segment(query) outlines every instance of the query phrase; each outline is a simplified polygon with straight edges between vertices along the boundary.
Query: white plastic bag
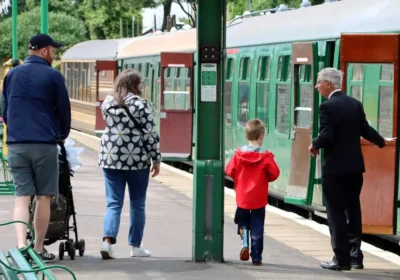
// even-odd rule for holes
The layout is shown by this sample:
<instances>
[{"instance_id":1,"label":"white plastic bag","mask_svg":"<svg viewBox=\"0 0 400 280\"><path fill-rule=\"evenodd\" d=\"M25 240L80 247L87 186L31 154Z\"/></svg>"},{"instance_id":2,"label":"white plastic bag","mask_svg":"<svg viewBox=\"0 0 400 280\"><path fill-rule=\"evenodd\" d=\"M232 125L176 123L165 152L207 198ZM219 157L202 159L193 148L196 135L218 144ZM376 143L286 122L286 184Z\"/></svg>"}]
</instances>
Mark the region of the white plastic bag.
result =
<instances>
[{"instance_id":1,"label":"white plastic bag","mask_svg":"<svg viewBox=\"0 0 400 280\"><path fill-rule=\"evenodd\" d=\"M66 151L67 157L70 167L73 171L76 171L81 166L82 166L79 156L84 150L84 148L78 147L72 147L75 143L75 141L70 138L67 138L64 144ZM61 154L61 149L58 145L59 154Z\"/></svg>"}]
</instances>

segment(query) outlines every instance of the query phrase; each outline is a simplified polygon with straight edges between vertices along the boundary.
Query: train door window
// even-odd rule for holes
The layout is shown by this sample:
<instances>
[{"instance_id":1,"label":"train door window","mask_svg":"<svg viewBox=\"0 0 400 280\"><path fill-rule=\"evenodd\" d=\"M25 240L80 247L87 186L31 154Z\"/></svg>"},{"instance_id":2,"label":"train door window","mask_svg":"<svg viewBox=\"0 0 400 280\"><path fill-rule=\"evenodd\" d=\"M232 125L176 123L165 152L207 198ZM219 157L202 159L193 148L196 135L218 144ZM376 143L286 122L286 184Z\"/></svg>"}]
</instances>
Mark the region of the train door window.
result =
<instances>
[{"instance_id":1,"label":"train door window","mask_svg":"<svg viewBox=\"0 0 400 280\"><path fill-rule=\"evenodd\" d=\"M143 80L143 90L142 90L144 94L144 99L145 99L150 102L151 100L151 96L150 79L149 72L150 64L148 63L146 63L143 75L144 79Z\"/></svg>"},{"instance_id":2,"label":"train door window","mask_svg":"<svg viewBox=\"0 0 400 280\"><path fill-rule=\"evenodd\" d=\"M188 68L166 68L166 72L164 82L165 80L165 90L163 95L164 99L164 108L167 110L188 110L190 107L190 91L187 91L182 87L184 79L182 79L182 73L186 72Z\"/></svg>"},{"instance_id":3,"label":"train door window","mask_svg":"<svg viewBox=\"0 0 400 280\"><path fill-rule=\"evenodd\" d=\"M225 86L224 107L225 124L231 124L232 122L232 84L234 69L234 59L229 57L226 61L225 72L226 70L225 81Z\"/></svg>"},{"instance_id":4,"label":"train door window","mask_svg":"<svg viewBox=\"0 0 400 280\"><path fill-rule=\"evenodd\" d=\"M155 91L155 107L158 111L160 108L160 98L161 80L160 78L161 74L161 65L159 61L157 64L157 69L155 81L154 89Z\"/></svg>"},{"instance_id":5,"label":"train door window","mask_svg":"<svg viewBox=\"0 0 400 280\"><path fill-rule=\"evenodd\" d=\"M379 112L378 131L383 137L388 138L393 138L393 127L394 95L394 64L382 64L380 68L379 89Z\"/></svg>"},{"instance_id":6,"label":"train door window","mask_svg":"<svg viewBox=\"0 0 400 280\"><path fill-rule=\"evenodd\" d=\"M184 72L185 76L185 90L186 92L190 92L191 90L191 73L190 69L186 68L183 70L187 70ZM190 98L187 98L186 101L186 107L189 108L190 106Z\"/></svg>"},{"instance_id":7,"label":"train door window","mask_svg":"<svg viewBox=\"0 0 400 280\"><path fill-rule=\"evenodd\" d=\"M348 80L347 84L349 85L350 91L350 95L355 98L361 102L362 102L363 98L363 83L364 79L365 65L363 64L349 64L348 71L349 75L348 76Z\"/></svg>"},{"instance_id":8,"label":"train door window","mask_svg":"<svg viewBox=\"0 0 400 280\"><path fill-rule=\"evenodd\" d=\"M295 102L295 111L294 109L295 116L294 120L296 128L305 128L307 129L311 127L312 100L313 90L313 86L311 82L311 65L301 65L299 68L299 94L297 94Z\"/></svg>"},{"instance_id":9,"label":"train door window","mask_svg":"<svg viewBox=\"0 0 400 280\"><path fill-rule=\"evenodd\" d=\"M256 88L256 114L257 118L258 118L264 122L266 129L266 134L268 130L268 101L269 93L268 91L269 87L270 61L270 57L264 56L259 58L258 63L257 79Z\"/></svg>"},{"instance_id":10,"label":"train door window","mask_svg":"<svg viewBox=\"0 0 400 280\"><path fill-rule=\"evenodd\" d=\"M239 90L238 99L239 97L238 104L239 108L238 109L238 119L239 125L244 127L249 119L249 113L250 84L251 62L250 57L241 57L239 76Z\"/></svg>"},{"instance_id":11,"label":"train door window","mask_svg":"<svg viewBox=\"0 0 400 280\"><path fill-rule=\"evenodd\" d=\"M276 96L277 94L276 103L276 121L275 125L277 133L282 134L289 136L290 126L290 98L291 84L289 71L291 73L291 55L283 55L279 57L278 64L277 82L276 89Z\"/></svg>"}]
</instances>

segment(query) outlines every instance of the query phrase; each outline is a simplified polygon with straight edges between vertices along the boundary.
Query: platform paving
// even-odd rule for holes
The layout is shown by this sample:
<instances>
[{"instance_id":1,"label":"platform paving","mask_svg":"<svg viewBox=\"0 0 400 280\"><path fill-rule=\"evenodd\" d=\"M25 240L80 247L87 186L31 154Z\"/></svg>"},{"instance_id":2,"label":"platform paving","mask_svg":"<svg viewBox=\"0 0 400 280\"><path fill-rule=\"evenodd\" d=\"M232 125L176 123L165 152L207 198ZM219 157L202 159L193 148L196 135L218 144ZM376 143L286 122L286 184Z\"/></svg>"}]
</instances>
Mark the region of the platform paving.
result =
<instances>
[{"instance_id":1,"label":"platform paving","mask_svg":"<svg viewBox=\"0 0 400 280\"><path fill-rule=\"evenodd\" d=\"M104 180L101 170L97 166L97 152L87 146L81 157L83 164L72 180L77 214L79 234L86 242L86 250L84 258L77 256L75 260L70 260L66 254L65 260L55 262L67 266L76 273L77 279L94 279L99 280L108 279L153 279L157 280L170 279L306 279L314 280L345 279L400 279L399 271L388 268L384 269L368 269L363 271L339 272L333 272L320 269L318 260L267 235L265 237L264 252L263 256L264 265L260 267L253 267L250 262L239 262L238 257L240 246L240 240L236 233L236 228L228 212L225 218L224 233L224 251L225 263L191 263L192 245L192 200L188 196L154 180L149 184L147 203L147 218L144 241L144 245L153 253L151 258L130 258L127 243L128 226L129 221L128 196L126 196L118 241L114 248L117 259L108 261L101 260L99 252L102 235L103 217L105 209ZM13 197L0 197L0 222L5 222L12 219ZM4 251L16 244L13 227L5 229L0 227L0 249ZM297 236L287 235L288 240L293 239L293 242L302 242L300 236L307 233L309 229L299 226ZM275 221L276 231L289 232L289 228L285 230L285 222ZM66 273L54 270L57 279L71 279ZM48 247L48 250L58 255L58 242ZM175 180L172 175L169 184L174 181L178 187L181 181L176 174ZM315 243L319 244L321 236L316 235ZM313 250L314 244L303 244ZM185 189L185 183L179 186L181 190ZM76 146L82 145L77 142ZM166 169L161 171L167 173Z\"/></svg>"}]
</instances>

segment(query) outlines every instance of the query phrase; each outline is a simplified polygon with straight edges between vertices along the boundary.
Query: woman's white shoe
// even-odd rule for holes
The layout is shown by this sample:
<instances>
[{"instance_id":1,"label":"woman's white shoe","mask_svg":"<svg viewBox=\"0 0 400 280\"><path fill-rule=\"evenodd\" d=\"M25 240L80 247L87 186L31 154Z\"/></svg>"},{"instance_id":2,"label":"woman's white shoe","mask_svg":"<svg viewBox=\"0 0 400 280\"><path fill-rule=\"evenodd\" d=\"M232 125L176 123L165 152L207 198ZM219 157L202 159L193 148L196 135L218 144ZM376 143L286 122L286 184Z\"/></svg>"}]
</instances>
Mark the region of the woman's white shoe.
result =
<instances>
[{"instance_id":1,"label":"woman's white shoe","mask_svg":"<svg viewBox=\"0 0 400 280\"><path fill-rule=\"evenodd\" d=\"M112 246L107 242L103 242L101 247L101 251L100 252L103 259L113 259L115 258L114 255L112 248Z\"/></svg>"},{"instance_id":2,"label":"woman's white shoe","mask_svg":"<svg viewBox=\"0 0 400 280\"><path fill-rule=\"evenodd\" d=\"M144 248L143 246L139 247L131 246L131 257L147 257L151 256L151 255L150 251Z\"/></svg>"}]
</instances>

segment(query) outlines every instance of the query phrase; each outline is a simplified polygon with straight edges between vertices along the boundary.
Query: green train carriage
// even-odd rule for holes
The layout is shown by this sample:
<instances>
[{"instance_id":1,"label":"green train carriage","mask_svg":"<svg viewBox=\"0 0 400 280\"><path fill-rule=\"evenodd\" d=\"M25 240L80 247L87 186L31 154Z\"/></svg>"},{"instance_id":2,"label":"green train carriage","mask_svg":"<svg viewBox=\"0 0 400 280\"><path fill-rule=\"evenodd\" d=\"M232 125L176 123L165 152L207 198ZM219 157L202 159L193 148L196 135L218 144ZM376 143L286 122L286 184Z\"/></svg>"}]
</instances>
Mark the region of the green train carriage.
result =
<instances>
[{"instance_id":1,"label":"green train carriage","mask_svg":"<svg viewBox=\"0 0 400 280\"><path fill-rule=\"evenodd\" d=\"M321 157L315 159L309 156L308 147L312 138L318 134L318 107L323 100L314 88L318 71L324 67L341 68L345 75L343 89L363 103L369 123L387 138L398 137L398 89L399 37L400 25L397 14L400 4L397 0L376 1L372 0L347 0L257 17L245 18L227 27L227 50L225 64L224 125L225 149L225 164L230 159L236 149L246 143L244 125L248 119L258 117L265 122L267 129L264 146L273 152L281 170L281 177L270 186L270 195L316 212L325 212L321 186ZM165 161L189 161L195 158L193 146L196 138L193 134L195 89L193 79L197 75L193 68L196 56L196 30L187 30L155 36L143 37L124 48L118 55L119 70L133 68L141 72L144 79L144 96L151 103L161 137L160 147ZM400 235L398 168L398 142L394 141L382 150L361 139L367 172L364 175L364 187L361 195L364 233L381 234L391 236Z\"/></svg>"}]
</instances>

